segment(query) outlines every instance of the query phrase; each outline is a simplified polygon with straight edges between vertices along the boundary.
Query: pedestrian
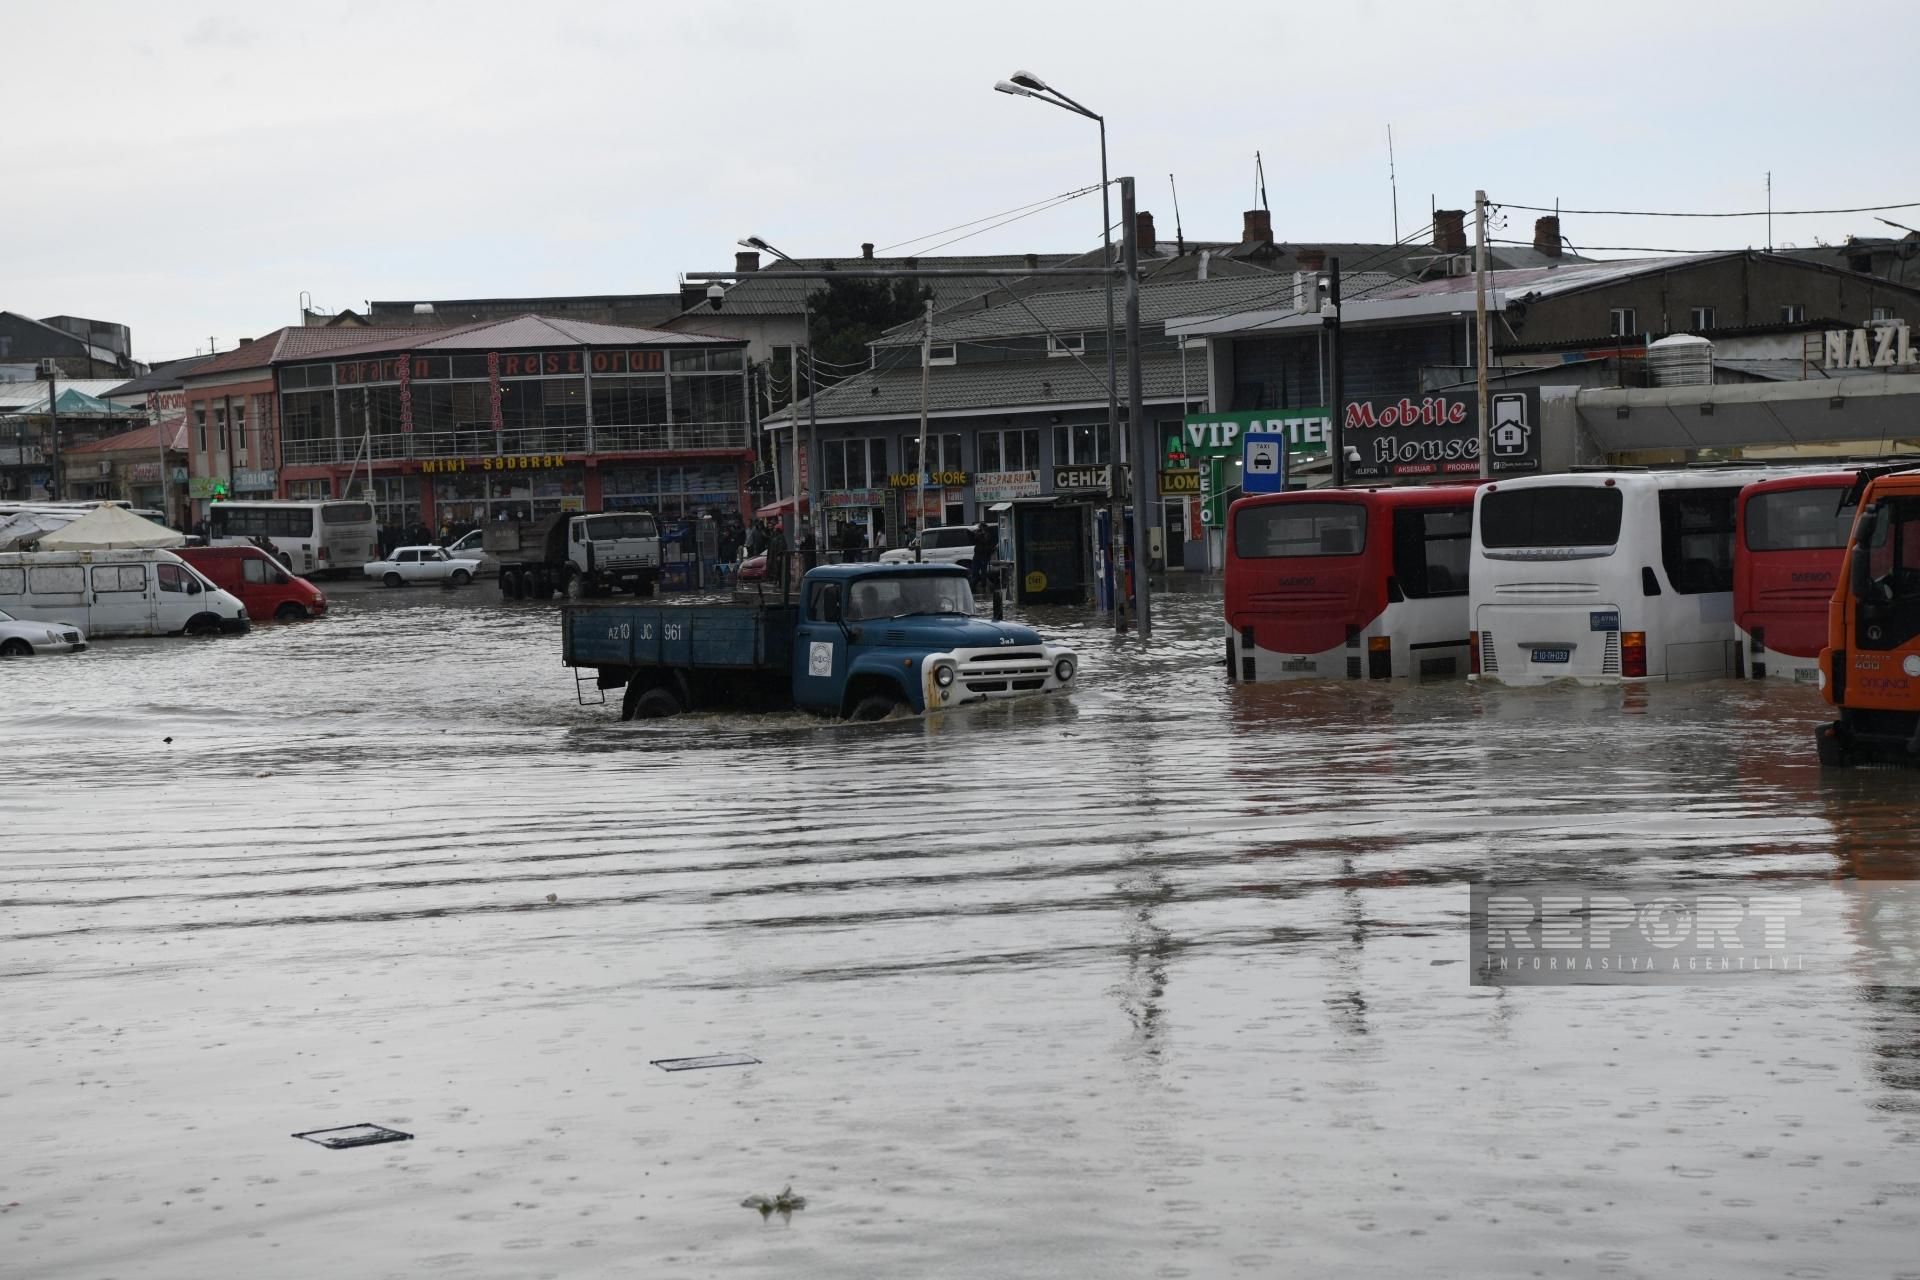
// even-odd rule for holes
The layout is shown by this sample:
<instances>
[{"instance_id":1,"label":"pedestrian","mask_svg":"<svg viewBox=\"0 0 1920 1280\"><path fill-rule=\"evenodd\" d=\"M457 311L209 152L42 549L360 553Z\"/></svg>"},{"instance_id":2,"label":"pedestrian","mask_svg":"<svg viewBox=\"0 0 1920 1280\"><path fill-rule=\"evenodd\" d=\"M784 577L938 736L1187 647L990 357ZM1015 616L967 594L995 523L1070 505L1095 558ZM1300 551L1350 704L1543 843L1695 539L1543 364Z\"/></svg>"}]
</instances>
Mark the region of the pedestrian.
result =
<instances>
[{"instance_id":1,"label":"pedestrian","mask_svg":"<svg viewBox=\"0 0 1920 1280\"><path fill-rule=\"evenodd\" d=\"M765 521L757 518L749 531L746 544L746 551L749 557L759 555L767 551L768 539Z\"/></svg>"},{"instance_id":2,"label":"pedestrian","mask_svg":"<svg viewBox=\"0 0 1920 1280\"><path fill-rule=\"evenodd\" d=\"M452 541L452 531L450 523L443 517L439 527L439 543L444 546Z\"/></svg>"},{"instance_id":3,"label":"pedestrian","mask_svg":"<svg viewBox=\"0 0 1920 1280\"><path fill-rule=\"evenodd\" d=\"M785 533L783 527L777 522L770 522L767 531L767 542L765 554L768 558L769 577L776 577L785 592L790 574Z\"/></svg>"},{"instance_id":4,"label":"pedestrian","mask_svg":"<svg viewBox=\"0 0 1920 1280\"><path fill-rule=\"evenodd\" d=\"M798 547L802 554L802 560L805 570L810 570L816 566L817 548L814 532L811 524L803 524L800 529Z\"/></svg>"},{"instance_id":5,"label":"pedestrian","mask_svg":"<svg viewBox=\"0 0 1920 1280\"><path fill-rule=\"evenodd\" d=\"M988 570L999 541L994 526L983 521L976 526L974 537L971 576L975 590L984 588Z\"/></svg>"}]
</instances>

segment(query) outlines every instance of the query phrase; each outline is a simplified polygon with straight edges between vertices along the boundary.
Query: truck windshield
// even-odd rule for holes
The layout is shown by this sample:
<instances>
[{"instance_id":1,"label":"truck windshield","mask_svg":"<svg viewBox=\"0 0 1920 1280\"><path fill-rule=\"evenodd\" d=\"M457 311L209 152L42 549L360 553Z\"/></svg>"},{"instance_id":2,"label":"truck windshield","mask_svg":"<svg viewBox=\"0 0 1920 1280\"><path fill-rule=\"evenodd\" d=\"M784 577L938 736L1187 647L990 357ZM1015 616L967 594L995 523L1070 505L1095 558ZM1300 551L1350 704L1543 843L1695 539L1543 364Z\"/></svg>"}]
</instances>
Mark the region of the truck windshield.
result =
<instances>
[{"instance_id":1,"label":"truck windshield","mask_svg":"<svg viewBox=\"0 0 1920 1280\"><path fill-rule=\"evenodd\" d=\"M846 615L849 621L874 620L916 615L961 614L972 616L974 604L968 581L963 575L952 575L879 578L853 583Z\"/></svg>"},{"instance_id":2,"label":"truck windshield","mask_svg":"<svg viewBox=\"0 0 1920 1280\"><path fill-rule=\"evenodd\" d=\"M599 517L585 522L587 537L595 541L608 541L626 538L651 538L656 536L656 524L651 515L620 515Z\"/></svg>"}]
</instances>

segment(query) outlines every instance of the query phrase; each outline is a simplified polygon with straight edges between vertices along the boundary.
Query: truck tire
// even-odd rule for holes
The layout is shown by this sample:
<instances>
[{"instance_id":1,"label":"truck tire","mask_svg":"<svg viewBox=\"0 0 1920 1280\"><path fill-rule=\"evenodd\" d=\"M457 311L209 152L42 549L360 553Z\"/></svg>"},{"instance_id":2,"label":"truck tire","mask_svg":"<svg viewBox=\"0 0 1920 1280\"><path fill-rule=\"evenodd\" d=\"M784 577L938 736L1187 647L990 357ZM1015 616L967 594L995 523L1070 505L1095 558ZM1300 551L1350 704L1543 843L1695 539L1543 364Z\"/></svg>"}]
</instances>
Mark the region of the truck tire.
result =
<instances>
[{"instance_id":1,"label":"truck tire","mask_svg":"<svg viewBox=\"0 0 1920 1280\"><path fill-rule=\"evenodd\" d=\"M886 718L900 703L899 697L891 694L873 693L862 697L853 707L849 715L849 720L865 722L877 721Z\"/></svg>"},{"instance_id":2,"label":"truck tire","mask_svg":"<svg viewBox=\"0 0 1920 1280\"><path fill-rule=\"evenodd\" d=\"M565 593L567 600L578 601L588 598L591 594L590 585L584 575L574 574L568 577L565 584Z\"/></svg>"},{"instance_id":3,"label":"truck tire","mask_svg":"<svg viewBox=\"0 0 1920 1280\"><path fill-rule=\"evenodd\" d=\"M684 708L680 701L670 689L658 686L641 689L631 685L623 703L623 720L664 718L680 714Z\"/></svg>"},{"instance_id":4,"label":"truck tire","mask_svg":"<svg viewBox=\"0 0 1920 1280\"><path fill-rule=\"evenodd\" d=\"M1817 759L1822 768L1846 768L1854 763L1853 753L1845 746L1840 736L1839 724L1822 724L1815 729Z\"/></svg>"},{"instance_id":5,"label":"truck tire","mask_svg":"<svg viewBox=\"0 0 1920 1280\"><path fill-rule=\"evenodd\" d=\"M503 569L500 576L499 583L501 597L506 600L518 599L520 592L520 574L516 571Z\"/></svg>"},{"instance_id":6,"label":"truck tire","mask_svg":"<svg viewBox=\"0 0 1920 1280\"><path fill-rule=\"evenodd\" d=\"M550 597L551 589L543 569L536 568L529 571L525 576L522 594L525 599L544 600Z\"/></svg>"},{"instance_id":7,"label":"truck tire","mask_svg":"<svg viewBox=\"0 0 1920 1280\"><path fill-rule=\"evenodd\" d=\"M657 579L653 577L644 577L636 583L634 590L636 596L643 598L652 598L656 593Z\"/></svg>"}]
</instances>

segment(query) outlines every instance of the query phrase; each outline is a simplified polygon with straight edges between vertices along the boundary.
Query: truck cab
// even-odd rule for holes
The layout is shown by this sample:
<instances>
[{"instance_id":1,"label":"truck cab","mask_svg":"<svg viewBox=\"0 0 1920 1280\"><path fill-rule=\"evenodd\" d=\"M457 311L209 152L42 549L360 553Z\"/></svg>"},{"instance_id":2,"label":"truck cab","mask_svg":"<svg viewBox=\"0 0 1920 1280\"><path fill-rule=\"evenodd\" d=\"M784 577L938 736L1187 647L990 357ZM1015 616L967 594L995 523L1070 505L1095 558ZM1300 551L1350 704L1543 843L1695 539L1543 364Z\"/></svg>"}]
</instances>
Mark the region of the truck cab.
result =
<instances>
[{"instance_id":1,"label":"truck cab","mask_svg":"<svg viewBox=\"0 0 1920 1280\"><path fill-rule=\"evenodd\" d=\"M557 591L572 599L597 598L622 590L651 597L658 585L662 555L658 525L653 515L645 511L598 513L559 513L542 519L531 534L532 559L501 555L500 581L503 597L544 599Z\"/></svg>"},{"instance_id":2,"label":"truck cab","mask_svg":"<svg viewBox=\"0 0 1920 1280\"><path fill-rule=\"evenodd\" d=\"M901 705L917 712L1021 693L1057 690L1070 684L1077 670L1077 657L1069 648L1045 642L1031 627L976 618L968 572L955 564L857 564L819 567L804 576L794 631L792 668L794 703L807 709L854 719L878 719Z\"/></svg>"},{"instance_id":3,"label":"truck cab","mask_svg":"<svg viewBox=\"0 0 1920 1280\"><path fill-rule=\"evenodd\" d=\"M1821 765L1838 766L1880 760L1920 764L1920 468L1861 476L1859 510L1847 545L1845 571L1829 605L1827 645L1820 654L1820 683L1827 701L1839 711L1839 719L1816 729L1816 744Z\"/></svg>"}]
</instances>

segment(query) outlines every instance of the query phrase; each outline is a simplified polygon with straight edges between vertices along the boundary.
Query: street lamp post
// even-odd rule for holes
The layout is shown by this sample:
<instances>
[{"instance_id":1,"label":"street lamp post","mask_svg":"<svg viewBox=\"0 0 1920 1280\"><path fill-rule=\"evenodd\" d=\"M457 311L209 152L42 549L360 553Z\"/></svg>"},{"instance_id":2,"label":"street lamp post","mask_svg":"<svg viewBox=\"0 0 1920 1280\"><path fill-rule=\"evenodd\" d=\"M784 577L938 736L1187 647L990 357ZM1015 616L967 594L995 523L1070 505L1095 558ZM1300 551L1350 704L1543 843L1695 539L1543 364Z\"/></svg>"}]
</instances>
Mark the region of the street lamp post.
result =
<instances>
[{"instance_id":1,"label":"street lamp post","mask_svg":"<svg viewBox=\"0 0 1920 1280\"><path fill-rule=\"evenodd\" d=\"M62 456L58 407L57 382L59 371L56 363L50 359L42 362L40 376L47 382L50 443L51 469L49 486L50 500L57 502L63 498Z\"/></svg>"},{"instance_id":2,"label":"street lamp post","mask_svg":"<svg viewBox=\"0 0 1920 1280\"><path fill-rule=\"evenodd\" d=\"M1119 422L1114 310L1112 226L1104 118L1029 72L1020 69L1009 79L996 82L995 91L1035 99L1093 120L1099 126L1103 231L1103 267L1107 269L1105 296L1109 447L1110 458L1108 563L1114 582L1114 622L1116 632L1124 632L1126 625L1121 568L1124 546L1121 493L1122 475L1122 437ZM1141 502L1141 479L1136 473L1135 502ZM1135 472L1141 472L1142 459L1135 459ZM1137 554L1144 556L1144 548L1136 548Z\"/></svg>"}]
</instances>

